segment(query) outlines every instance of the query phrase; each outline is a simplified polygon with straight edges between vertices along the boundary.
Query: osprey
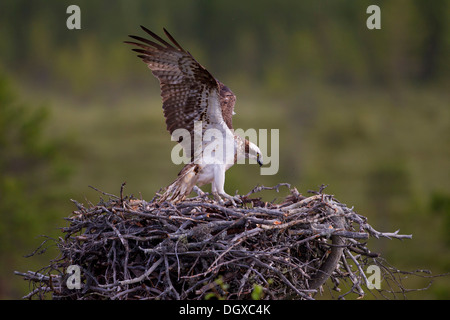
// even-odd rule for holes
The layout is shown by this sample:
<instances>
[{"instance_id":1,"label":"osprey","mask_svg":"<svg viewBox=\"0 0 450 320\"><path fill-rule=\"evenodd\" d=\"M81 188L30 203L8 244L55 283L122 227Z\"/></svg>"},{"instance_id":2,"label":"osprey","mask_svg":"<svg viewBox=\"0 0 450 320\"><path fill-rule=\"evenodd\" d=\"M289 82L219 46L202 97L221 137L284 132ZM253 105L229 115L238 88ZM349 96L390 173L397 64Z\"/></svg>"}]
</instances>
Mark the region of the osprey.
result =
<instances>
[{"instance_id":1,"label":"osprey","mask_svg":"<svg viewBox=\"0 0 450 320\"><path fill-rule=\"evenodd\" d=\"M204 67L197 62L189 52L185 51L169 33L164 28L164 32L172 43L168 42L146 28L141 26L146 33L151 36L152 40L130 35L130 37L140 42L126 41L124 42L140 47L133 49L151 70L154 76L159 79L165 119L167 129L173 137L178 136L178 141L186 154L190 155L190 162L180 171L176 180L167 187L159 201L179 202L183 200L194 190L198 193L202 193L198 186L211 183L212 193L217 200L223 204L223 197L234 204L241 199L229 195L224 191L225 173L233 164L246 158L255 160L261 167L262 158L260 149L253 143L234 134L232 126L232 119L236 97L230 89L211 75ZM211 133L208 138L206 138L207 133ZM176 135L181 132L185 135Z\"/></svg>"}]
</instances>

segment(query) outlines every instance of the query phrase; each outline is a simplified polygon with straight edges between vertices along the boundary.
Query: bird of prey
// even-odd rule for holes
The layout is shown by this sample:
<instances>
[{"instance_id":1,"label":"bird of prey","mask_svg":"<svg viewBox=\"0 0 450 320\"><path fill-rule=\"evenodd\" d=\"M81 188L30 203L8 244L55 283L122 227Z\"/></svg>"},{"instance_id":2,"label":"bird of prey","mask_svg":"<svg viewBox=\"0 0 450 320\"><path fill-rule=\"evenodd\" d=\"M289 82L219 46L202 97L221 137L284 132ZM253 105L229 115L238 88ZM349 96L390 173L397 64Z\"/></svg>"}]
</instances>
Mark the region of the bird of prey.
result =
<instances>
[{"instance_id":1,"label":"bird of prey","mask_svg":"<svg viewBox=\"0 0 450 320\"><path fill-rule=\"evenodd\" d=\"M138 47L133 49L151 70L153 74L159 81L166 125L169 132L181 145L185 153L190 156L190 163L185 165L174 182L168 186L159 201L168 201L174 203L182 201L194 190L201 190L197 187L211 183L211 191L217 201L224 203L223 199L228 200L233 204L240 201L238 197L227 194L224 189L225 177L225 172L238 161L250 159L262 166L262 157L260 149L253 143L235 134L232 125L232 119L236 97L230 89L211 75L203 66L199 64L189 52L183 49L173 37L164 29L168 42L141 25L141 28L150 36L151 40L138 36L130 35L135 41L124 41ZM185 135L176 135L183 131Z\"/></svg>"}]
</instances>

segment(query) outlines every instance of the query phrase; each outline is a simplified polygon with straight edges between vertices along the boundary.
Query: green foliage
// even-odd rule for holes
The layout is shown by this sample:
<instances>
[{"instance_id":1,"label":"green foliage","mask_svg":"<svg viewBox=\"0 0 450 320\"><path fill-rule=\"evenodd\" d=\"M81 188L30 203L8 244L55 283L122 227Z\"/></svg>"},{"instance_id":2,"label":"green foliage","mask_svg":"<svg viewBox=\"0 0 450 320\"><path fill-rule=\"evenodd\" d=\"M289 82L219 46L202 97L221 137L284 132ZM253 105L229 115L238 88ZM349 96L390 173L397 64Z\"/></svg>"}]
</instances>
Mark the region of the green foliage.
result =
<instances>
[{"instance_id":1,"label":"green foliage","mask_svg":"<svg viewBox=\"0 0 450 320\"><path fill-rule=\"evenodd\" d=\"M450 228L450 194L445 194L441 192L433 192L431 196L431 201L430 206L431 210L441 216L443 222L441 226L441 231L445 238L447 246L450 246L450 235L448 231Z\"/></svg>"},{"instance_id":2,"label":"green foliage","mask_svg":"<svg viewBox=\"0 0 450 320\"><path fill-rule=\"evenodd\" d=\"M366 9L372 1L268 1L264 0L243 2L238 0L216 1L197 0L147 1L111 1L106 4L83 0L73 1L45 1L8 0L0 3L0 38L9 40L1 44L4 63L20 74L37 78L42 82L66 86L80 95L88 88L113 85L142 78L137 60L124 58L130 53L120 43L126 39L126 35L137 31L140 23L160 33L165 26L207 67L211 67L221 79L233 78L264 86L272 92L291 91L300 80L315 79L324 82L346 84L394 85L400 83L433 83L444 81L450 71L447 59L450 33L449 20L450 6L447 0L435 0L429 5L421 1L378 1L382 11L382 30L373 31L366 28ZM68 31L65 24L68 15L64 12L69 4L79 4L82 15L82 30Z\"/></svg>"},{"instance_id":3,"label":"green foliage","mask_svg":"<svg viewBox=\"0 0 450 320\"><path fill-rule=\"evenodd\" d=\"M211 300L215 299L220 300L225 300L228 294L228 290L229 286L224 280L223 276L220 275L217 279L214 280L214 285L212 288L212 292L207 293L204 298L206 299L204 300Z\"/></svg>"},{"instance_id":4,"label":"green foliage","mask_svg":"<svg viewBox=\"0 0 450 320\"><path fill-rule=\"evenodd\" d=\"M54 203L46 203L55 191L58 182L62 181L68 174L67 166L58 158L57 143L46 139L43 133L48 114L48 109L41 107L35 107L20 103L4 75L0 73L0 221L0 261L9 263L29 252L31 246L37 243L33 240L47 228L46 224L55 219ZM1 263L0 268L0 280L9 279L12 273L10 265Z\"/></svg>"},{"instance_id":5,"label":"green foliage","mask_svg":"<svg viewBox=\"0 0 450 320\"><path fill-rule=\"evenodd\" d=\"M251 294L251 296L253 300L261 300L263 297L263 287L260 285L255 284L253 290Z\"/></svg>"}]
</instances>

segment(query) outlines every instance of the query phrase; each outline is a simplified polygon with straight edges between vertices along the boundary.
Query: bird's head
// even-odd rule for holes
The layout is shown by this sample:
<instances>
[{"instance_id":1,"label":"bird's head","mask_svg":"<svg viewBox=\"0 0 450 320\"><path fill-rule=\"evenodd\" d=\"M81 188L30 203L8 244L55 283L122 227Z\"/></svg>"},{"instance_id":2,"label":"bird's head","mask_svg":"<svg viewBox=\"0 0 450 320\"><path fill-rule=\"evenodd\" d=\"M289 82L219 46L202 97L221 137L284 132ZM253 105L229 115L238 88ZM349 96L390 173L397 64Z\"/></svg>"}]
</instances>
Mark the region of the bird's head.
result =
<instances>
[{"instance_id":1,"label":"bird's head","mask_svg":"<svg viewBox=\"0 0 450 320\"><path fill-rule=\"evenodd\" d=\"M257 145L249 141L248 144L248 152L246 152L246 156L250 159L256 160L256 161L261 167L263 164L263 157L261 151Z\"/></svg>"}]
</instances>

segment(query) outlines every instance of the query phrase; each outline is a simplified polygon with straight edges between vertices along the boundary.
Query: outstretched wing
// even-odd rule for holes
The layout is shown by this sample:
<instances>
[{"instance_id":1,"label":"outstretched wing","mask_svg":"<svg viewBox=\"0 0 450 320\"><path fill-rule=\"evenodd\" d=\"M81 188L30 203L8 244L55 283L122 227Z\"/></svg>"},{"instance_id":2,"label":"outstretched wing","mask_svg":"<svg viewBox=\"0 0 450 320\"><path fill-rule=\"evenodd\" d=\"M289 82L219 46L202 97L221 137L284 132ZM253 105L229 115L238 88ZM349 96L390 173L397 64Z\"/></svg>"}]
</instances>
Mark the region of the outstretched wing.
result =
<instances>
[{"instance_id":1,"label":"outstretched wing","mask_svg":"<svg viewBox=\"0 0 450 320\"><path fill-rule=\"evenodd\" d=\"M174 130L181 128L186 129L192 134L195 121L202 121L210 125L219 124L224 120L229 129L233 129L231 119L234 107L235 97L231 90L218 81L186 51L182 48L170 34L164 29L166 35L172 44L166 41L145 27L141 26L144 31L153 38L149 40L138 36L129 35L134 39L140 42L125 41L127 43L140 47L132 50L138 52L140 57L150 68L154 76L159 79L165 119L168 131L172 134Z\"/></svg>"}]
</instances>

